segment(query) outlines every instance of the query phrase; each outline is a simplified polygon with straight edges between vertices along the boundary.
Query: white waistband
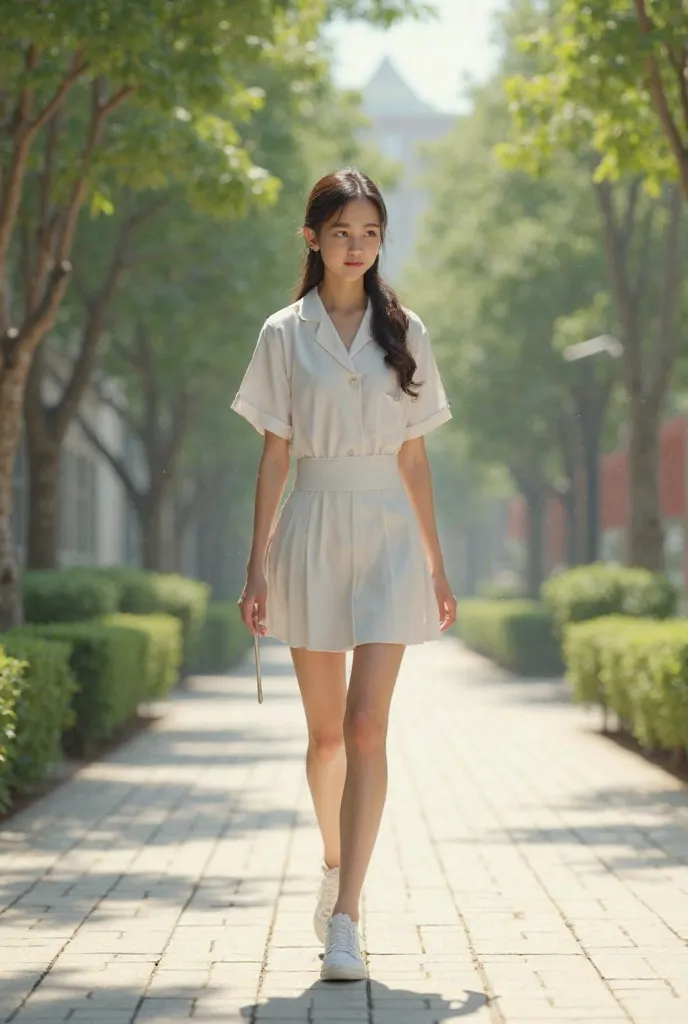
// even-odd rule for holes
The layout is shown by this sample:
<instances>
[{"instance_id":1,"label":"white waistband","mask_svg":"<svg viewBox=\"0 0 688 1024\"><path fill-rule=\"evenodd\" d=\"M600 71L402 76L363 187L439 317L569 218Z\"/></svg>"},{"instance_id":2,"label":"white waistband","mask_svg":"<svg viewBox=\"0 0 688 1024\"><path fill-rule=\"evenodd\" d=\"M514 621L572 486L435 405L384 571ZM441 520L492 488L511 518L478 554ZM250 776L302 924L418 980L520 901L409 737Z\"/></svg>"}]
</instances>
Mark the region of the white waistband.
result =
<instances>
[{"instance_id":1,"label":"white waistband","mask_svg":"<svg viewBox=\"0 0 688 1024\"><path fill-rule=\"evenodd\" d=\"M397 455L351 456L324 458L301 458L297 460L297 470L294 490L372 490L398 487L402 486Z\"/></svg>"}]
</instances>

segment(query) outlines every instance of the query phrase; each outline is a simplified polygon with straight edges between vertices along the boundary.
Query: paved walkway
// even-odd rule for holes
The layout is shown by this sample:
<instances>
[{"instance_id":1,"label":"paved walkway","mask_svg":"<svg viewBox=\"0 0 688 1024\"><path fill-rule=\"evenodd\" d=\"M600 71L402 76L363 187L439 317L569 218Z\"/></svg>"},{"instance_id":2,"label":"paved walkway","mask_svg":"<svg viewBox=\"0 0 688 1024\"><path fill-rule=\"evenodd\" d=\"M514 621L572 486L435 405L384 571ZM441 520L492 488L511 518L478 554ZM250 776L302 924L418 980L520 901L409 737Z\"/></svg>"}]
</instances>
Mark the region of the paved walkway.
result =
<instances>
[{"instance_id":1,"label":"paved walkway","mask_svg":"<svg viewBox=\"0 0 688 1024\"><path fill-rule=\"evenodd\" d=\"M266 648L266 703L257 705L250 661L232 678L204 678L170 703L158 725L19 814L0 833L0 1021L111 1024L135 1022L311 1022L315 1024L430 1024L466 1017L474 1022L631 1022L688 1022L688 793L677 781L595 733L596 717L567 704L560 685L509 680L450 638L407 651L392 711L389 798L364 894L362 926L372 982L335 986L318 982L320 959L310 926L320 849L303 768L305 730L286 648Z\"/></svg>"}]
</instances>

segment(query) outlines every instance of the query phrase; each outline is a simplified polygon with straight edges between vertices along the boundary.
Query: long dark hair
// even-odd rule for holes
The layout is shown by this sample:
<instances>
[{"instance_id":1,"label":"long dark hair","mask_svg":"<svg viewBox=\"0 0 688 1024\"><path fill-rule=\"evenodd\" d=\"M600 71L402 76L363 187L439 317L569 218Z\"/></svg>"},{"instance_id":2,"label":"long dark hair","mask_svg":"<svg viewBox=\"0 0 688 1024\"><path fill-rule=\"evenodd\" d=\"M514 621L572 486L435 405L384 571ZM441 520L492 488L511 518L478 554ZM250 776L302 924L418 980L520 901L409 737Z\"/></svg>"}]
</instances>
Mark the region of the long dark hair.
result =
<instances>
[{"instance_id":1,"label":"long dark hair","mask_svg":"<svg viewBox=\"0 0 688 1024\"><path fill-rule=\"evenodd\" d=\"M379 274L379 255L374 264L364 275L364 288L371 301L372 313L371 323L373 338L385 353L385 363L396 371L401 389L412 397L417 397L417 391L412 390L413 378L417 365L406 344L409 320L397 295ZM355 169L343 169L323 177L314 186L308 199L303 226L313 230L317 235L326 222L337 215L350 201L362 198L369 200L376 206L380 220L381 238L383 243L388 220L387 209L379 189L368 176ZM320 252L306 247L302 277L295 296L295 302L324 280L325 266Z\"/></svg>"}]
</instances>

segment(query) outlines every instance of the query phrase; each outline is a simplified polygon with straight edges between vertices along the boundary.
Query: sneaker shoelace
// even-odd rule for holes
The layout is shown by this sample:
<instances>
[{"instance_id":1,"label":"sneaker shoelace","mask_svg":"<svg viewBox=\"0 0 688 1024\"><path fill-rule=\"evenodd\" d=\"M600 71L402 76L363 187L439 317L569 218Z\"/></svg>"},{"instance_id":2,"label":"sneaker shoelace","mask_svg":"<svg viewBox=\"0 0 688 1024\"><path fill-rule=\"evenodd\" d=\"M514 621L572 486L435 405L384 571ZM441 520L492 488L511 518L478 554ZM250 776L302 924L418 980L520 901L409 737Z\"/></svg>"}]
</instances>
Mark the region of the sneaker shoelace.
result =
<instances>
[{"instance_id":1,"label":"sneaker shoelace","mask_svg":"<svg viewBox=\"0 0 688 1024\"><path fill-rule=\"evenodd\" d=\"M331 919L330 934L330 948L338 947L344 950L355 958L360 958L360 950L357 938L357 933L355 924L346 918L338 915Z\"/></svg>"}]
</instances>

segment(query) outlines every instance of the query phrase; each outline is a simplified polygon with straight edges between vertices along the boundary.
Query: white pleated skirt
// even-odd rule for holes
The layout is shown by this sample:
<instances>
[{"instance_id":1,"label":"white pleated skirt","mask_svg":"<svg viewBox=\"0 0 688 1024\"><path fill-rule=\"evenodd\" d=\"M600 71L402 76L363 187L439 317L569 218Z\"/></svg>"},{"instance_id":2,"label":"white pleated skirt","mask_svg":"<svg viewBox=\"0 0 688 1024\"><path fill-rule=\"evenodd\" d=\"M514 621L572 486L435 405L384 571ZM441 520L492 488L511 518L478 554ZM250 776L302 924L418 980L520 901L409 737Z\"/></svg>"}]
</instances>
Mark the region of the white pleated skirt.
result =
<instances>
[{"instance_id":1,"label":"white pleated skirt","mask_svg":"<svg viewBox=\"0 0 688 1024\"><path fill-rule=\"evenodd\" d=\"M266 568L268 585L266 633L293 646L326 651L348 651L363 643L382 642L413 645L441 638L438 607L416 517L401 479L396 454L329 458L298 458L295 484L280 513L268 551Z\"/></svg>"}]
</instances>

